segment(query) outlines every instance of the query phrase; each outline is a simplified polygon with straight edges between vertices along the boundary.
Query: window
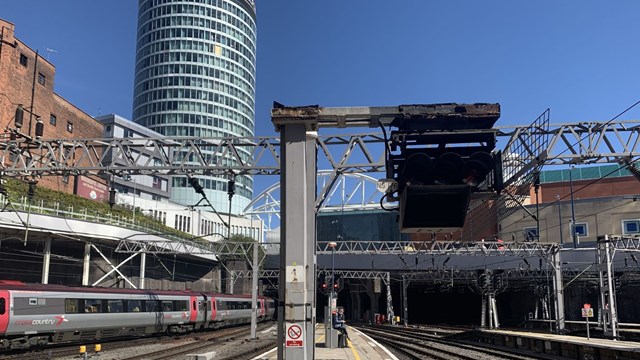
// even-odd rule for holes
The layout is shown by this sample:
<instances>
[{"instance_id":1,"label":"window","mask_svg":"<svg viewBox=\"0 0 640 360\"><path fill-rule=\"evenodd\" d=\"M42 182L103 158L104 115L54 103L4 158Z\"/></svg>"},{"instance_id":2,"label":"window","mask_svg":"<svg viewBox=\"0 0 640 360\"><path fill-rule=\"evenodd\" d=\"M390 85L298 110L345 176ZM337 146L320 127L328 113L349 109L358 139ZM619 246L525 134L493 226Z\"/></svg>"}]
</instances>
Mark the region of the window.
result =
<instances>
[{"instance_id":1,"label":"window","mask_svg":"<svg viewBox=\"0 0 640 360\"><path fill-rule=\"evenodd\" d=\"M25 67L27 67L28 63L28 59L26 55L22 54L20 54L20 60L19 60L21 65Z\"/></svg>"},{"instance_id":2,"label":"window","mask_svg":"<svg viewBox=\"0 0 640 360\"><path fill-rule=\"evenodd\" d=\"M622 223L623 229L623 233L626 234L635 234L640 233L640 220L623 220Z\"/></svg>"},{"instance_id":3,"label":"window","mask_svg":"<svg viewBox=\"0 0 640 360\"><path fill-rule=\"evenodd\" d=\"M168 312L173 311L174 311L173 301L162 301L162 311Z\"/></svg>"},{"instance_id":4,"label":"window","mask_svg":"<svg viewBox=\"0 0 640 360\"><path fill-rule=\"evenodd\" d=\"M69 133L73 133L73 129L74 127L72 122L68 121L67 122L67 126L66 128Z\"/></svg>"},{"instance_id":5,"label":"window","mask_svg":"<svg viewBox=\"0 0 640 360\"><path fill-rule=\"evenodd\" d=\"M44 86L45 84L45 79L46 81L45 75L41 74L43 73L38 73L38 83Z\"/></svg>"},{"instance_id":6,"label":"window","mask_svg":"<svg viewBox=\"0 0 640 360\"><path fill-rule=\"evenodd\" d=\"M123 312L123 304L122 300L107 300L107 309L109 313L118 313Z\"/></svg>"},{"instance_id":7,"label":"window","mask_svg":"<svg viewBox=\"0 0 640 360\"><path fill-rule=\"evenodd\" d=\"M127 303L127 312L139 312L142 305L142 301L140 300L128 300Z\"/></svg>"},{"instance_id":8,"label":"window","mask_svg":"<svg viewBox=\"0 0 640 360\"><path fill-rule=\"evenodd\" d=\"M6 302L5 298L0 298L0 315L4 315L6 311Z\"/></svg>"},{"instance_id":9,"label":"window","mask_svg":"<svg viewBox=\"0 0 640 360\"><path fill-rule=\"evenodd\" d=\"M57 122L57 118L54 114L50 114L50 124L54 126L56 126Z\"/></svg>"},{"instance_id":10,"label":"window","mask_svg":"<svg viewBox=\"0 0 640 360\"><path fill-rule=\"evenodd\" d=\"M159 302L157 301L146 301L145 303L146 307L145 307L147 312L155 312L159 311L160 307L159 306Z\"/></svg>"},{"instance_id":11,"label":"window","mask_svg":"<svg viewBox=\"0 0 640 360\"><path fill-rule=\"evenodd\" d=\"M78 311L78 299L66 299L65 302L65 313L69 314L70 313L77 313Z\"/></svg>"},{"instance_id":12,"label":"window","mask_svg":"<svg viewBox=\"0 0 640 360\"><path fill-rule=\"evenodd\" d=\"M188 309L188 301L184 300L178 300L174 301L174 309L177 311L187 311Z\"/></svg>"},{"instance_id":13,"label":"window","mask_svg":"<svg viewBox=\"0 0 640 360\"><path fill-rule=\"evenodd\" d=\"M536 227L525 227L524 229L523 227L523 232L525 240L526 241L534 241L538 239L538 232Z\"/></svg>"},{"instance_id":14,"label":"window","mask_svg":"<svg viewBox=\"0 0 640 360\"><path fill-rule=\"evenodd\" d=\"M101 313L102 311L102 300L94 299L88 299L86 300L85 301L85 313Z\"/></svg>"},{"instance_id":15,"label":"window","mask_svg":"<svg viewBox=\"0 0 640 360\"><path fill-rule=\"evenodd\" d=\"M69 182L69 175L70 174L66 173L64 174L63 174L62 178L62 182L66 184L70 183Z\"/></svg>"},{"instance_id":16,"label":"window","mask_svg":"<svg viewBox=\"0 0 640 360\"><path fill-rule=\"evenodd\" d=\"M576 223L575 227L576 235L581 236L588 236L588 224L586 223Z\"/></svg>"}]
</instances>

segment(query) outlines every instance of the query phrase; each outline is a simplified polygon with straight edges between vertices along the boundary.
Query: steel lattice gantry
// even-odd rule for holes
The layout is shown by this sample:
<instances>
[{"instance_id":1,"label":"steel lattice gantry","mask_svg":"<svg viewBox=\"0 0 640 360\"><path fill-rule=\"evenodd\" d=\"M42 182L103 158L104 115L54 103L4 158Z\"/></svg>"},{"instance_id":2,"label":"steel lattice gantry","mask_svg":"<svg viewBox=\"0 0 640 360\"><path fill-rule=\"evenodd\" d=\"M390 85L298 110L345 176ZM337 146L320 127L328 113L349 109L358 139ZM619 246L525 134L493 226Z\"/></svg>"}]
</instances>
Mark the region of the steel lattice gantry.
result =
<instances>
[{"instance_id":1,"label":"steel lattice gantry","mask_svg":"<svg viewBox=\"0 0 640 360\"><path fill-rule=\"evenodd\" d=\"M233 172L237 174L262 175L280 175L280 139L275 137L231 138L213 138L207 139L187 137L103 139L48 139L38 140L19 137L13 141L7 136L0 143L0 156L3 160L1 172L8 176L52 176L93 172L118 175L137 174L202 174L209 175ZM530 126L498 127L498 136L506 140L505 152L515 144L521 143L533 134L550 136L546 150L546 164L606 163L617 163L621 160L640 156L640 121L617 121L551 125L547 131ZM380 132L349 135L319 136L315 141L319 150L319 160L324 157L328 167L338 173L384 172L383 136ZM201 147L214 150L214 156L204 156ZM252 158L247 159L238 153L241 148L252 154Z\"/></svg>"}]
</instances>

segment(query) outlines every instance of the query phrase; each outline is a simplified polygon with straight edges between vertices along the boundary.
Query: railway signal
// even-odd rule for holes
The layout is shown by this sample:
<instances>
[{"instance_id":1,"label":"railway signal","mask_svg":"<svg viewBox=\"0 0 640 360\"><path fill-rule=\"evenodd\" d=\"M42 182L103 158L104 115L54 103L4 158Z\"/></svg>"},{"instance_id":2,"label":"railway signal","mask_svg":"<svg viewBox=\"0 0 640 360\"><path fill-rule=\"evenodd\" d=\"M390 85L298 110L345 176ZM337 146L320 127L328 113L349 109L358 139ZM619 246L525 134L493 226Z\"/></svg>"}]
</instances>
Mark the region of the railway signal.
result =
<instances>
[{"instance_id":1,"label":"railway signal","mask_svg":"<svg viewBox=\"0 0 640 360\"><path fill-rule=\"evenodd\" d=\"M384 183L388 199L399 201L399 215L400 231L404 233L428 232L435 233L452 233L463 227L469 206L475 194L498 192L502 190L502 181L501 154L494 151L497 133L492 127L500 114L500 104L436 104L401 106L404 117L396 117L389 125L398 129L391 132L386 160L387 182L392 179L396 182L392 186Z\"/></svg>"}]
</instances>

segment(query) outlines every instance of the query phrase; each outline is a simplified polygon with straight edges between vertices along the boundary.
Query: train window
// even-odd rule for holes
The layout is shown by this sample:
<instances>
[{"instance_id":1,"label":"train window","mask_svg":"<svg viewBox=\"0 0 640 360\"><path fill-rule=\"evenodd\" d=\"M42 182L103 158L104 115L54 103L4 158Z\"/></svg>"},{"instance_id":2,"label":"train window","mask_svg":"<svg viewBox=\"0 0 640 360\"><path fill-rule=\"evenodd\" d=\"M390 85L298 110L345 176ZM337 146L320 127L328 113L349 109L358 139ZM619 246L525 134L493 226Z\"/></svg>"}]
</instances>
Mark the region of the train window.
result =
<instances>
[{"instance_id":1,"label":"train window","mask_svg":"<svg viewBox=\"0 0 640 360\"><path fill-rule=\"evenodd\" d=\"M174 311L173 305L173 301L162 301L162 310L165 311Z\"/></svg>"},{"instance_id":2,"label":"train window","mask_svg":"<svg viewBox=\"0 0 640 360\"><path fill-rule=\"evenodd\" d=\"M205 306L207 306L202 302L204 301L198 301L198 306L199 310L203 311L205 310Z\"/></svg>"},{"instance_id":3,"label":"train window","mask_svg":"<svg viewBox=\"0 0 640 360\"><path fill-rule=\"evenodd\" d=\"M197 309L196 306L196 302L195 299L192 303L192 308L193 310Z\"/></svg>"},{"instance_id":4,"label":"train window","mask_svg":"<svg viewBox=\"0 0 640 360\"><path fill-rule=\"evenodd\" d=\"M216 305L215 301L212 301L211 303L213 311L214 310L216 310Z\"/></svg>"},{"instance_id":5,"label":"train window","mask_svg":"<svg viewBox=\"0 0 640 360\"><path fill-rule=\"evenodd\" d=\"M85 299L85 305L84 310L85 308L85 313L101 313L102 311L102 300L92 299Z\"/></svg>"},{"instance_id":6,"label":"train window","mask_svg":"<svg viewBox=\"0 0 640 360\"><path fill-rule=\"evenodd\" d=\"M69 314L72 313L78 313L79 306L78 305L78 299L65 299L65 313Z\"/></svg>"},{"instance_id":7,"label":"train window","mask_svg":"<svg viewBox=\"0 0 640 360\"><path fill-rule=\"evenodd\" d=\"M177 311L187 311L188 309L188 301L180 300L176 301L174 301L174 309Z\"/></svg>"},{"instance_id":8,"label":"train window","mask_svg":"<svg viewBox=\"0 0 640 360\"><path fill-rule=\"evenodd\" d=\"M207 311L211 311L212 309L212 304L211 302L207 302Z\"/></svg>"},{"instance_id":9,"label":"train window","mask_svg":"<svg viewBox=\"0 0 640 360\"><path fill-rule=\"evenodd\" d=\"M142 301L140 300L128 300L127 303L127 312L139 312L142 306Z\"/></svg>"},{"instance_id":10,"label":"train window","mask_svg":"<svg viewBox=\"0 0 640 360\"><path fill-rule=\"evenodd\" d=\"M110 313L118 313L123 312L123 304L122 300L107 300L107 311Z\"/></svg>"},{"instance_id":11,"label":"train window","mask_svg":"<svg viewBox=\"0 0 640 360\"><path fill-rule=\"evenodd\" d=\"M0 298L0 315L4 315L6 311L6 300L4 298Z\"/></svg>"},{"instance_id":12,"label":"train window","mask_svg":"<svg viewBox=\"0 0 640 360\"><path fill-rule=\"evenodd\" d=\"M29 298L28 302L30 306L31 305L38 305L38 302L37 298Z\"/></svg>"},{"instance_id":13,"label":"train window","mask_svg":"<svg viewBox=\"0 0 640 360\"><path fill-rule=\"evenodd\" d=\"M157 301L146 301L145 304L146 305L145 308L147 312L155 312L159 311L160 307L159 306L159 302Z\"/></svg>"}]
</instances>

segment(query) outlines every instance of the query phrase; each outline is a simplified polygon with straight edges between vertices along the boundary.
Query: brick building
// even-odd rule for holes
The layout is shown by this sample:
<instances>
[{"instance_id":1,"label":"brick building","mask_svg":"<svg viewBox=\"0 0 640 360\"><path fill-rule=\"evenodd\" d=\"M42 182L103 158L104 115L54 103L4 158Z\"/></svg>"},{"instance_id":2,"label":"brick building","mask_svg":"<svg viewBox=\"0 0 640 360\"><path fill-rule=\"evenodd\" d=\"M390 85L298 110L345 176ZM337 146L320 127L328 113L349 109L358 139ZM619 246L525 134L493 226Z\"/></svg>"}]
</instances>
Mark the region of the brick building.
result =
<instances>
[{"instance_id":1,"label":"brick building","mask_svg":"<svg viewBox=\"0 0 640 360\"><path fill-rule=\"evenodd\" d=\"M14 123L15 112L19 103L25 108L22 133L34 135L35 130L36 116L40 117L44 124L44 139L51 138L63 139L76 138L101 138L103 134L103 125L86 113L65 99L54 91L55 67L47 59L42 57L35 51L14 36L15 26L11 23L0 19L0 128L4 131L15 128ZM74 178L62 176L38 179L38 185L74 194ZM103 181L94 176L92 177L97 180Z\"/></svg>"},{"instance_id":2,"label":"brick building","mask_svg":"<svg viewBox=\"0 0 640 360\"><path fill-rule=\"evenodd\" d=\"M545 171L541 172L541 184L538 195L539 206L536 211L536 197L532 188L530 196L523 205L533 215L539 210L540 242L572 244L573 240L572 222L575 217L576 239L579 243L595 241L599 235L610 234L640 235L640 197L640 182L624 166L612 165L584 166L574 168L569 175L569 169ZM528 241L537 239L537 222L523 209L518 207L514 213L499 222L499 236L505 240ZM570 199L573 192L573 205Z\"/></svg>"}]
</instances>

